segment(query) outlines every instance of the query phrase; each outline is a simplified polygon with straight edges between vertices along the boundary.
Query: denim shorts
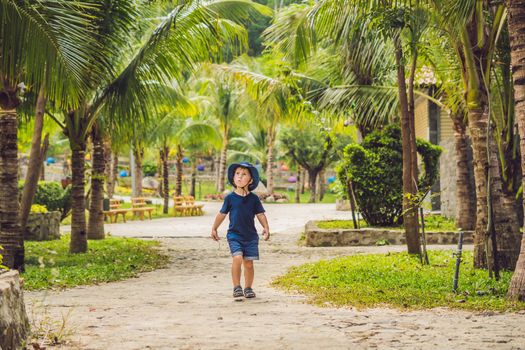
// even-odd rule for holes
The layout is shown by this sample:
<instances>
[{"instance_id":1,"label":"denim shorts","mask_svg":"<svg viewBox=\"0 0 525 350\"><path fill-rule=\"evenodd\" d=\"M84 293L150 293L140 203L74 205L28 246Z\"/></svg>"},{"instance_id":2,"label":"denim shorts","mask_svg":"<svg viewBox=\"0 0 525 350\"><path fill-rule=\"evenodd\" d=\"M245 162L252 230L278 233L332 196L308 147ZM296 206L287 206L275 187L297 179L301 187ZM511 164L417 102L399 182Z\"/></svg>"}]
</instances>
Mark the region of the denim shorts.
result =
<instances>
[{"instance_id":1,"label":"denim shorts","mask_svg":"<svg viewBox=\"0 0 525 350\"><path fill-rule=\"evenodd\" d=\"M258 243L259 239L249 240L243 240L230 236L232 235L227 235L227 239L230 249L232 256L243 256L243 260L259 260L259 256Z\"/></svg>"}]
</instances>

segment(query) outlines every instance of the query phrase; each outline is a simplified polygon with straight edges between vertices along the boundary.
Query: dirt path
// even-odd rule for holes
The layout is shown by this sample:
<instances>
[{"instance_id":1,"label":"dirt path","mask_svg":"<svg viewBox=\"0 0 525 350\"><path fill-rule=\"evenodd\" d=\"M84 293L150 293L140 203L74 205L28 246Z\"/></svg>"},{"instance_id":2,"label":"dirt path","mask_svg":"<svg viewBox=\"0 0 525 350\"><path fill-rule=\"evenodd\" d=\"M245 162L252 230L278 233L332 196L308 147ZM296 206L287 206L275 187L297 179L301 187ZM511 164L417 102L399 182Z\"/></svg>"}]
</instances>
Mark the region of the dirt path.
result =
<instances>
[{"instance_id":1,"label":"dirt path","mask_svg":"<svg viewBox=\"0 0 525 350\"><path fill-rule=\"evenodd\" d=\"M261 244L262 260L256 263L256 299L239 302L232 301L229 271L230 256L224 240L220 245L204 237L160 238L172 258L172 264L166 269L144 274L140 278L97 286L76 288L60 292L25 293L30 314L33 306L43 302L52 317L58 319L70 312L66 327L73 331L70 344L59 348L81 349L225 349L238 346L250 349L357 349L363 348L404 349L525 349L525 314L476 313L445 310L406 312L387 309L371 309L360 311L348 308L320 308L307 304L302 296L288 295L269 286L272 278L286 271L287 267L305 262L342 255L405 249L402 247L306 248L295 245L301 227L284 229L273 237L272 241Z\"/></svg>"}]
</instances>

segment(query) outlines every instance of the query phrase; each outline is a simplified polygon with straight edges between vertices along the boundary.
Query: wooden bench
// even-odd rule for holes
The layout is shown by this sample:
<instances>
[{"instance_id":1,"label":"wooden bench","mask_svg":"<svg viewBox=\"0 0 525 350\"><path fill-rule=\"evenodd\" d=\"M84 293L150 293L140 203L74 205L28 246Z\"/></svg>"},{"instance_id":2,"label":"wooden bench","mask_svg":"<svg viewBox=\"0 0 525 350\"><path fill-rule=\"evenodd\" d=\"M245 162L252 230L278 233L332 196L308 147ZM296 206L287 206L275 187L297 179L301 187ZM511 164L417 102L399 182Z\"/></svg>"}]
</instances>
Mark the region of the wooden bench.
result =
<instances>
[{"instance_id":1,"label":"wooden bench","mask_svg":"<svg viewBox=\"0 0 525 350\"><path fill-rule=\"evenodd\" d=\"M107 211L103 211L105 221L109 218L110 223L116 223L118 220L118 215L122 215L123 222L126 222L126 215L130 210L131 209L127 209L121 208L123 201L119 199L110 199L110 210Z\"/></svg>"},{"instance_id":2,"label":"wooden bench","mask_svg":"<svg viewBox=\"0 0 525 350\"><path fill-rule=\"evenodd\" d=\"M185 196L184 198L187 206L191 208L190 211L190 215L193 215L200 216L204 214L202 209L204 205L202 204L195 204L195 200L193 196Z\"/></svg>"},{"instance_id":3,"label":"wooden bench","mask_svg":"<svg viewBox=\"0 0 525 350\"><path fill-rule=\"evenodd\" d=\"M146 204L147 204L145 198L133 198L131 199L132 203L132 205L131 212L132 210L134 216L139 216L141 220L144 220L144 213L148 213L149 217L149 219L152 219L152 211L156 209L153 207L147 207Z\"/></svg>"},{"instance_id":4,"label":"wooden bench","mask_svg":"<svg viewBox=\"0 0 525 350\"><path fill-rule=\"evenodd\" d=\"M184 216L203 215L203 204L195 204L194 196L174 196L174 216Z\"/></svg>"}]
</instances>

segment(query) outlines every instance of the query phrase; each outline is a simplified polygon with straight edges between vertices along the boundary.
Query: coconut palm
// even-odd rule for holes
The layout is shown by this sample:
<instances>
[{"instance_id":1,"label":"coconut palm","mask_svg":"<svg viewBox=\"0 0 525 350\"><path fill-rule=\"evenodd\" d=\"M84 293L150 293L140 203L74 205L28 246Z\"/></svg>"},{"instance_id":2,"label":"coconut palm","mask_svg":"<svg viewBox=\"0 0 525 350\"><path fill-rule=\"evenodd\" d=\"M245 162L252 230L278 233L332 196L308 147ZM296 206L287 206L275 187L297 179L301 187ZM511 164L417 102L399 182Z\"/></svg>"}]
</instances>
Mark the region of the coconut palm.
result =
<instances>
[{"instance_id":1,"label":"coconut palm","mask_svg":"<svg viewBox=\"0 0 525 350\"><path fill-rule=\"evenodd\" d=\"M398 104L394 102L396 97L391 94L391 87L384 89L372 89L376 94L386 92L390 99L382 99L382 101L391 101L381 107L398 107L402 126L403 154L403 190L407 195L403 196L404 220L408 250L411 254L420 252L416 203L410 198L415 198L417 190L417 161L415 139L414 104L414 82L419 52L419 44L428 26L428 14L421 8L394 8L393 2L385 1L367 6L361 6L363 1L341 1L324 0L317 3L303 11L293 25L282 23L269 30L269 38L274 41L284 40L283 49L290 51L289 55L299 61L306 60L316 45L324 39L334 43L337 51L348 51L352 57L351 53L354 46L358 48L360 43L374 37L376 43L368 46L372 51L379 48L389 49L395 59L395 64L389 69L395 68L397 78ZM348 101L350 97L354 99L368 90L364 87L372 85L366 79L367 75L356 75L354 71L374 72L370 69L351 69L358 66L350 59L341 65L346 68L342 76L348 78L361 78L365 84L359 84L359 80L350 81L350 85L335 91L336 95ZM370 94L366 93L360 104L364 115L369 115L370 111L378 109L377 99L371 99ZM382 33L388 44L380 46L376 33ZM287 33L277 34L277 28L282 28ZM403 51L406 44L408 52ZM379 54L371 57L380 58Z\"/></svg>"},{"instance_id":2,"label":"coconut palm","mask_svg":"<svg viewBox=\"0 0 525 350\"><path fill-rule=\"evenodd\" d=\"M525 47L522 45L525 40L523 33L525 32L525 0L507 0L507 6L509 17L508 21L510 40L510 49L513 71L514 91L515 111L519 129L519 134L522 136L521 141L525 132ZM509 297L518 299L525 300L525 236L521 237L521 249L513 277L510 284L508 293ZM525 173L525 142L520 142L522 172ZM522 188L525 187L525 176L522 179Z\"/></svg>"},{"instance_id":3,"label":"coconut palm","mask_svg":"<svg viewBox=\"0 0 525 350\"><path fill-rule=\"evenodd\" d=\"M44 90L44 96L51 98L59 104L63 104L69 96L79 96L85 83L82 78L82 73L90 56L98 56L88 45L91 39L88 35L89 22L85 12L94 5L90 2L53 0L53 1L21 2L2 0L0 4L0 53L0 73L3 83L0 89L0 235L0 245L3 246L4 264L10 268L23 269L24 253L22 236L18 219L19 206L18 197L17 111L25 86L33 86L35 91Z\"/></svg>"},{"instance_id":4,"label":"coconut palm","mask_svg":"<svg viewBox=\"0 0 525 350\"><path fill-rule=\"evenodd\" d=\"M84 158L87 138L93 125L102 111L119 124L130 123L136 126L141 125L155 109L156 101L163 98L161 84L177 78L184 71L191 71L195 62L209 57L213 47L219 38L224 45L235 46L242 34L239 26L222 18L245 19L257 10L267 13L267 8L253 3L247 0L220 0L203 3L196 1L186 1L157 17L161 22L145 20L143 11L148 10L149 2L144 5L130 0L100 2L104 15L93 15L93 25L101 50L105 55L105 60L89 62L97 69L85 71L87 77L95 74L98 78L96 83L90 85L86 97L81 100L78 108L64 112L63 128L69 138L72 151L73 190L72 195L74 203L72 221L70 251L74 253L87 251L84 194ZM146 38L137 43L132 39L138 36ZM135 147L136 155L140 155L140 147ZM137 45L130 47L130 43Z\"/></svg>"}]
</instances>

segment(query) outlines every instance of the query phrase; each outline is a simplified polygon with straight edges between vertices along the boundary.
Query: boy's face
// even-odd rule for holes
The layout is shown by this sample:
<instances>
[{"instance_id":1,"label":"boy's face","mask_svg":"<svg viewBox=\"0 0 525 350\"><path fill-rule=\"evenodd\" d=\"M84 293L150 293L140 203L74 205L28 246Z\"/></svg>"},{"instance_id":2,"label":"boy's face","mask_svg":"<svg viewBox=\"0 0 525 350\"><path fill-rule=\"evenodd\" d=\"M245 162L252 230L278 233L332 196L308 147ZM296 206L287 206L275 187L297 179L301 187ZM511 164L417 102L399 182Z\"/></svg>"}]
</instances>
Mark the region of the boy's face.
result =
<instances>
[{"instance_id":1,"label":"boy's face","mask_svg":"<svg viewBox=\"0 0 525 350\"><path fill-rule=\"evenodd\" d=\"M248 168L239 167L235 170L234 179L234 184L238 187L243 188L249 184L252 183L252 178Z\"/></svg>"}]
</instances>

